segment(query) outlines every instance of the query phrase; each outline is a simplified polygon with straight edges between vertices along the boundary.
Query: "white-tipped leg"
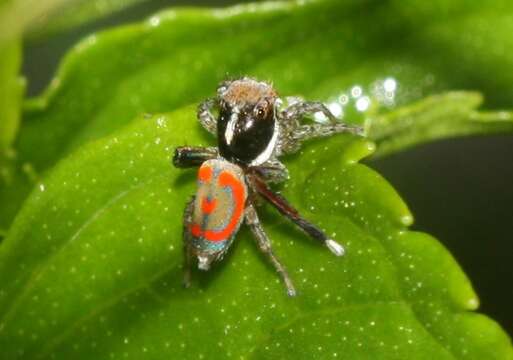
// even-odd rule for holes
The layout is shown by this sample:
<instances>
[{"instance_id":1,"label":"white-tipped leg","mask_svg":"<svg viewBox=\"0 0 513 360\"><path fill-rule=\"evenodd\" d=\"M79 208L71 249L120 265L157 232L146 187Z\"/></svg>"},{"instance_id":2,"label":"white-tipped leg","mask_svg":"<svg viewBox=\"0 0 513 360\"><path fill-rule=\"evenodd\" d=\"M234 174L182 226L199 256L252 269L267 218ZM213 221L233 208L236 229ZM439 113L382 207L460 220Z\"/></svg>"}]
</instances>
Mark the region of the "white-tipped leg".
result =
<instances>
[{"instance_id":1,"label":"white-tipped leg","mask_svg":"<svg viewBox=\"0 0 513 360\"><path fill-rule=\"evenodd\" d=\"M337 256L342 256L345 254L345 250L343 246L334 240L330 239L327 239L326 242L325 242L330 251Z\"/></svg>"},{"instance_id":2,"label":"white-tipped leg","mask_svg":"<svg viewBox=\"0 0 513 360\"><path fill-rule=\"evenodd\" d=\"M206 256L198 256L198 269L202 270L207 271L210 269L210 263L211 263L210 259Z\"/></svg>"},{"instance_id":3,"label":"white-tipped leg","mask_svg":"<svg viewBox=\"0 0 513 360\"><path fill-rule=\"evenodd\" d=\"M245 216L245 220L255 238L259 248L269 259L281 277L286 287L288 295L292 297L297 294L292 281L285 268L274 254L272 250L270 240L264 231L253 204L249 204L246 208Z\"/></svg>"},{"instance_id":4,"label":"white-tipped leg","mask_svg":"<svg viewBox=\"0 0 513 360\"><path fill-rule=\"evenodd\" d=\"M342 256L345 252L344 247L334 240L329 238L323 231L300 215L297 210L292 207L284 197L279 194L272 191L266 183L259 179L255 178L251 180L258 193L279 211L293 222L312 238L323 243L337 256Z\"/></svg>"},{"instance_id":5,"label":"white-tipped leg","mask_svg":"<svg viewBox=\"0 0 513 360\"><path fill-rule=\"evenodd\" d=\"M284 277L283 279L285 283L287 290L287 295L291 297L295 297L297 294L297 293L292 282L291 282L290 278L287 277L287 278Z\"/></svg>"}]
</instances>

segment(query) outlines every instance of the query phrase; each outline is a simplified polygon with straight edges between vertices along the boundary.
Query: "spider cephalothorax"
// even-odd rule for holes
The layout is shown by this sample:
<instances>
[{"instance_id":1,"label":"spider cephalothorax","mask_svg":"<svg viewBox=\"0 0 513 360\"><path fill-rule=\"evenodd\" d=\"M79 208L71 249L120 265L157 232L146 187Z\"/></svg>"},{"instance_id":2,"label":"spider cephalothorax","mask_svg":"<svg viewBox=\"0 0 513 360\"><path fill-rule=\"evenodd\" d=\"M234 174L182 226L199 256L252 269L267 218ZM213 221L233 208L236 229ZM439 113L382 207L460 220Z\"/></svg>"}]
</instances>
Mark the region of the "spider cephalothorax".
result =
<instances>
[{"instance_id":1,"label":"spider cephalothorax","mask_svg":"<svg viewBox=\"0 0 513 360\"><path fill-rule=\"evenodd\" d=\"M322 103L298 101L284 109L279 109L280 99L270 84L245 77L237 80L224 82L218 87L217 96L201 103L198 109L198 117L201 123L208 131L217 136L218 147L178 147L172 161L177 168L199 166L197 192L186 207L184 217L185 285L189 286L191 261L196 256L200 270L208 270L213 262L221 259L228 249L243 221L248 225L260 249L267 255L285 283L289 295L295 295L296 291L284 267L273 253L270 241L263 229L256 211L255 197L259 196L266 200L280 212L313 238L322 242L337 256L344 255L344 249L339 243L327 237L325 233L302 217L281 195L272 191L267 183L284 181L289 177L286 168L277 158L281 155L297 151L302 141L310 138L330 135L341 132L361 133L361 128L349 126L338 121L335 117ZM321 111L331 122L325 124L301 124L301 118ZM212 113L215 108L218 112L217 117Z\"/></svg>"},{"instance_id":2,"label":"spider cephalothorax","mask_svg":"<svg viewBox=\"0 0 513 360\"><path fill-rule=\"evenodd\" d=\"M218 144L220 155L227 160L246 165L258 166L268 160L276 145L279 130L278 123L274 111L274 106L277 99L277 94L268 84L249 79L241 79L222 86L218 89L219 103L220 108L217 129Z\"/></svg>"}]
</instances>

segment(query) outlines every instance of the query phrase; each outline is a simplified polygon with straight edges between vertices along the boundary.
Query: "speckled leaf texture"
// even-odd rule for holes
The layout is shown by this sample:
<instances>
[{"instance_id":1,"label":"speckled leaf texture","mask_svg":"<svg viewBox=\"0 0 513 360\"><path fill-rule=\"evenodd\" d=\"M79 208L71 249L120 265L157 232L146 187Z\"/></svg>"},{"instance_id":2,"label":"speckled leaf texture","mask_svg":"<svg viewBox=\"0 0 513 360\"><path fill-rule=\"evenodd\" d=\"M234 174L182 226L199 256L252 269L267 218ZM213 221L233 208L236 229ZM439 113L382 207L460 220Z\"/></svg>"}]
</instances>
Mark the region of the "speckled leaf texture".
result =
<instances>
[{"instance_id":1,"label":"speckled leaf texture","mask_svg":"<svg viewBox=\"0 0 513 360\"><path fill-rule=\"evenodd\" d=\"M458 135L513 132L511 112L493 112L479 115L475 109L480 94L469 93L467 97L437 98L441 103L428 99L423 106L429 113L415 111L420 105L404 110L399 107L435 94L462 89L482 92L490 107L510 109L513 83L513 38L512 3L508 0L489 1L484 4L460 0L420 2L415 0L393 2L371 1L320 1L275 2L209 10L180 9L164 11L144 22L89 36L70 51L48 89L41 96L27 102L16 147L16 161L8 170L13 181L0 184L0 203L9 205L0 208L0 229L7 229L37 179L59 160L84 143L109 134L127 124L142 113L162 113L197 102L212 94L218 82L228 77L250 75L273 82L282 95L300 95L331 102L358 85L373 102L366 115L375 119L379 114L377 129L368 133L376 142L387 141L385 148L378 147L378 154L388 153L419 142ZM397 87L392 100L381 105L379 99L384 97L383 85L387 78L395 79ZM345 121L362 122L362 115L348 109ZM397 113L389 116L399 122L395 125L380 116L395 108ZM391 130L402 132L397 138Z\"/></svg>"},{"instance_id":2,"label":"speckled leaf texture","mask_svg":"<svg viewBox=\"0 0 513 360\"><path fill-rule=\"evenodd\" d=\"M42 176L15 219L0 247L0 358L11 359L431 359L513 359L511 341L494 321L475 312L479 301L465 275L444 247L428 235L407 230L413 219L405 203L380 175L358 162L375 151L387 153L413 144L407 125L417 122L432 132L418 131L419 142L450 135L507 131L511 119L509 112L478 112L479 94L449 93L420 100L424 95L465 85L465 76L450 84L438 62L418 57L408 42L380 44L387 31L393 35L397 25L391 20L381 29L360 29L357 24L392 13L407 23L415 10L422 16L436 8L430 3L408 11L407 5L377 2L371 7L344 1L252 5L221 10L168 12L141 25L126 27L88 38L70 54L47 93L27 104L17 146L20 165L28 162ZM178 170L169 165L173 149L179 145L207 145L215 142L196 122L194 103L214 93L215 84L227 75L249 74L273 81L282 94L329 100L349 90L357 78L364 92L376 79L393 78L399 85L392 112L369 95L372 104L366 116L348 111L345 120L365 121L371 139L342 135L307 143L301 152L284 159L292 178L280 190L302 213L347 247L347 255L339 259L300 232L268 206L260 208L263 223L273 242L275 251L289 270L300 294L290 299L271 266L258 251L247 229L242 229L230 254L209 273L194 271L191 289L181 287L182 237L182 209L195 188L195 170ZM446 32L466 23L476 5L459 14L459 22L445 22L462 4L446 9L431 27L424 16L425 30L415 35L460 43ZM494 84L505 91L513 84L507 73ZM506 66L511 59L500 54L487 60ZM447 118L449 114L460 114L446 127L433 120ZM473 60L469 57L457 71L465 72ZM486 95L492 86L483 79L481 91ZM506 104L506 95L492 99L499 105ZM419 74L431 75L418 84ZM440 111L432 110L432 104L440 104ZM364 67L362 53L371 65Z\"/></svg>"}]
</instances>

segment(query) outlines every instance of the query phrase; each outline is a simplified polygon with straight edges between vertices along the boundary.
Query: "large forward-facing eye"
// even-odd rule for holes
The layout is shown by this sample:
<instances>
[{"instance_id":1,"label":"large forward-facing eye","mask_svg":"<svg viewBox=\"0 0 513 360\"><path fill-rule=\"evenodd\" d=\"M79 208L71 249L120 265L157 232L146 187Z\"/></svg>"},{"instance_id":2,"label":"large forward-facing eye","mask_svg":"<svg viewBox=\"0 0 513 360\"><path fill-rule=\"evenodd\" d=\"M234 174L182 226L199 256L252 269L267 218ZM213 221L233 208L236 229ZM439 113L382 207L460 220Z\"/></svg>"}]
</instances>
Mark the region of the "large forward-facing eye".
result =
<instances>
[{"instance_id":1,"label":"large forward-facing eye","mask_svg":"<svg viewBox=\"0 0 513 360\"><path fill-rule=\"evenodd\" d=\"M271 108L271 104L266 100L261 101L255 105L253 112L254 117L258 119L259 120L263 120L267 118L269 114Z\"/></svg>"}]
</instances>

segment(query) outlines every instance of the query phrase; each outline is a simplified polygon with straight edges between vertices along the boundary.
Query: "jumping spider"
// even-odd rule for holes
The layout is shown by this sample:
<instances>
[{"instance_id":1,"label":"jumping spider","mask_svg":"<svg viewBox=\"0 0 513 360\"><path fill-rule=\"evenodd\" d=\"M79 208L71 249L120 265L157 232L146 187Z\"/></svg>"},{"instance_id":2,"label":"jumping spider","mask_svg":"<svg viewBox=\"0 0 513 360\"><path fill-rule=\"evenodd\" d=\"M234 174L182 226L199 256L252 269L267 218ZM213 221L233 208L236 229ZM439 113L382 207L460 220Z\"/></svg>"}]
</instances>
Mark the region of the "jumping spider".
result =
<instances>
[{"instance_id":1,"label":"jumping spider","mask_svg":"<svg viewBox=\"0 0 513 360\"><path fill-rule=\"evenodd\" d=\"M205 100L198 108L198 118L203 127L218 138L218 147L176 147L173 159L174 167L183 168L199 166L197 193L187 204L184 214L184 285L188 287L190 283L192 258L197 257L199 270L208 270L213 262L221 259L230 246L243 220L248 225L260 249L269 259L284 281L288 295L294 296L296 291L287 271L272 251L271 242L260 223L256 208L256 201L259 196L267 201L311 237L322 242L338 257L344 254L344 247L327 236L324 232L304 218L279 194L272 191L268 184L282 182L288 179L288 170L277 158L283 155L298 151L303 140L345 132L361 134L362 128L343 124L320 102L299 101L283 109L279 109L280 100L272 85L246 77L232 81L225 81L219 85L216 97ZM300 124L301 118L321 112L329 119L329 123ZM217 119L213 112L214 108L218 111Z\"/></svg>"}]
</instances>

